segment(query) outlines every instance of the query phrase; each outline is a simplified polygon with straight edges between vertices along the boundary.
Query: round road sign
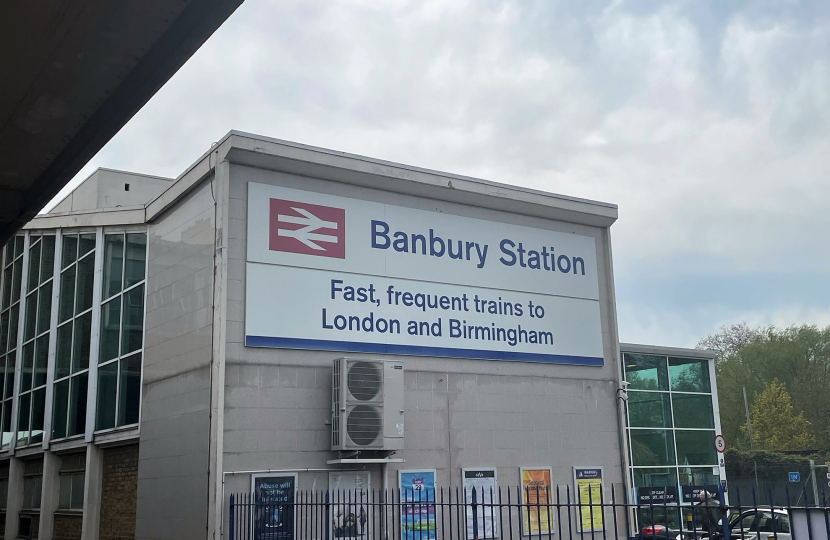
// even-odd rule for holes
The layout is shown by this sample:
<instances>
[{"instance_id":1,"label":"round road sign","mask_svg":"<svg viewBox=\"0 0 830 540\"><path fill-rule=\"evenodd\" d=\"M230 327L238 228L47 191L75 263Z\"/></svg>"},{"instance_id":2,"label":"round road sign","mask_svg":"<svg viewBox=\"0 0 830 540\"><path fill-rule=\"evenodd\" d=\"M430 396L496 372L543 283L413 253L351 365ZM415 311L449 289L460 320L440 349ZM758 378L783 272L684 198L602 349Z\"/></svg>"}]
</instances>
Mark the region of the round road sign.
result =
<instances>
[{"instance_id":1,"label":"round road sign","mask_svg":"<svg viewBox=\"0 0 830 540\"><path fill-rule=\"evenodd\" d=\"M720 453L724 452L726 448L726 443L724 438L722 435L718 434L715 438L715 446L716 450Z\"/></svg>"}]
</instances>

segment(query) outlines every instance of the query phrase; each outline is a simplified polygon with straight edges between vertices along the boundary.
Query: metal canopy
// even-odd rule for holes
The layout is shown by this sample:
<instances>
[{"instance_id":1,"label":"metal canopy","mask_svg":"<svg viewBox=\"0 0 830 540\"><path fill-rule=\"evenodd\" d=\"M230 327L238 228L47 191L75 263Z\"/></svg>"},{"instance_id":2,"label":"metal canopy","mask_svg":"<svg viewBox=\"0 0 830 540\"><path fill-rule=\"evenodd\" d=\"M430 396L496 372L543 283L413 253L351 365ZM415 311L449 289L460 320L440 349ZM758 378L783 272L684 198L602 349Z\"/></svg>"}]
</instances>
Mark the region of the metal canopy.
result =
<instances>
[{"instance_id":1,"label":"metal canopy","mask_svg":"<svg viewBox=\"0 0 830 540\"><path fill-rule=\"evenodd\" d=\"M0 3L0 71L3 81L0 87L0 245L27 222L104 146L233 12L244 0L58 0L47 2L8 0Z\"/></svg>"}]
</instances>

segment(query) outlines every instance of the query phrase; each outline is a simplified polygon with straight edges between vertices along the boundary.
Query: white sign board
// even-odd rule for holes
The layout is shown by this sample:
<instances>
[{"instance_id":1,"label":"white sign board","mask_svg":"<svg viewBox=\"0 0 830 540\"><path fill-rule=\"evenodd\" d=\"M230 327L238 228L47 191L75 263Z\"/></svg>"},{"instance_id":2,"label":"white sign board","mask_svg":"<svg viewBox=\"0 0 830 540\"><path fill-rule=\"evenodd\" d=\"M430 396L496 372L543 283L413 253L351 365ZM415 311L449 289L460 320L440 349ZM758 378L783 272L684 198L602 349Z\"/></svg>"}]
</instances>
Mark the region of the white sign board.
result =
<instances>
[{"instance_id":1,"label":"white sign board","mask_svg":"<svg viewBox=\"0 0 830 540\"><path fill-rule=\"evenodd\" d=\"M369 538L371 521L369 496L370 478L368 472L329 472L329 500L331 516L331 538L335 540L364 540Z\"/></svg>"},{"instance_id":2,"label":"white sign board","mask_svg":"<svg viewBox=\"0 0 830 540\"><path fill-rule=\"evenodd\" d=\"M595 241L592 237L551 231L274 186L249 183L246 288L246 346L267 347L602 365L603 359Z\"/></svg>"},{"instance_id":3,"label":"white sign board","mask_svg":"<svg viewBox=\"0 0 830 540\"><path fill-rule=\"evenodd\" d=\"M493 506L494 497L498 497L497 484L497 473L495 468L462 468L462 475L466 513L466 528L468 540L495 538L495 532L499 527L499 520L500 508ZM475 506L475 520L472 512ZM473 504L475 490L475 505Z\"/></svg>"}]
</instances>

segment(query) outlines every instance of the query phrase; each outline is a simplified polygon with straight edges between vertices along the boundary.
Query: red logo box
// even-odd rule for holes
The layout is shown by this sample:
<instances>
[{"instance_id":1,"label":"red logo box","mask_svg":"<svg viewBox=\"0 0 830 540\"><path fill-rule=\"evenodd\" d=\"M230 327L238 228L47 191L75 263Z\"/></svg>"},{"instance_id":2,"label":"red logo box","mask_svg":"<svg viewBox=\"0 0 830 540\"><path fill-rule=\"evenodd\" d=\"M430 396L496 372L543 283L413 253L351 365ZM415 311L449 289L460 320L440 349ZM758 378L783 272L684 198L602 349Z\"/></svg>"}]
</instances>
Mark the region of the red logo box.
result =
<instances>
[{"instance_id":1,"label":"red logo box","mask_svg":"<svg viewBox=\"0 0 830 540\"><path fill-rule=\"evenodd\" d=\"M345 255L345 209L272 198L270 202L269 247L270 251L278 251L344 259Z\"/></svg>"}]
</instances>

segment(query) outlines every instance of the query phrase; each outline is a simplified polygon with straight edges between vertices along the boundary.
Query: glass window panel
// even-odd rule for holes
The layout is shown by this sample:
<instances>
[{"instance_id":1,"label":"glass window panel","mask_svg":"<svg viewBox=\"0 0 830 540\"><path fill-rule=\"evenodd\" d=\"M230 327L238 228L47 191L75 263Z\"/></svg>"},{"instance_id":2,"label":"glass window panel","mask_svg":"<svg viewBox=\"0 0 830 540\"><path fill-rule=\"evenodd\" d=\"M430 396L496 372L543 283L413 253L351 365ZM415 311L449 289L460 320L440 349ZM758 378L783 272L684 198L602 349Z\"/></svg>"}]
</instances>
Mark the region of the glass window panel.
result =
<instances>
[{"instance_id":1,"label":"glass window panel","mask_svg":"<svg viewBox=\"0 0 830 540\"><path fill-rule=\"evenodd\" d=\"M54 272L54 262L55 240L55 236L44 236L42 240L42 245L40 283L43 283L52 277Z\"/></svg>"},{"instance_id":2,"label":"glass window panel","mask_svg":"<svg viewBox=\"0 0 830 540\"><path fill-rule=\"evenodd\" d=\"M686 431L676 430L675 433L677 445L678 461L679 465L717 465L717 459L716 450L714 445L715 431Z\"/></svg>"},{"instance_id":3,"label":"glass window panel","mask_svg":"<svg viewBox=\"0 0 830 540\"><path fill-rule=\"evenodd\" d=\"M4 259L5 263L9 263L8 262L13 256L13 241L9 241L5 246L4 253Z\"/></svg>"},{"instance_id":4,"label":"glass window panel","mask_svg":"<svg viewBox=\"0 0 830 540\"><path fill-rule=\"evenodd\" d=\"M70 509L71 501L72 475L68 474L60 474L59 499L59 509L66 510Z\"/></svg>"},{"instance_id":5,"label":"glass window panel","mask_svg":"<svg viewBox=\"0 0 830 540\"><path fill-rule=\"evenodd\" d=\"M31 498L29 502L30 506L28 507L34 509L39 509L41 501L42 493L42 476L38 475L40 476L31 477L33 486Z\"/></svg>"},{"instance_id":6,"label":"glass window panel","mask_svg":"<svg viewBox=\"0 0 830 540\"><path fill-rule=\"evenodd\" d=\"M641 527L654 525L658 525L672 529L678 529L681 522L681 507L661 506L640 506L637 510L638 521ZM661 538L656 536L646 536L646 538Z\"/></svg>"},{"instance_id":7,"label":"glass window panel","mask_svg":"<svg viewBox=\"0 0 830 540\"><path fill-rule=\"evenodd\" d=\"M35 355L34 376L33 387L38 387L46 384L48 359L49 335L44 335L36 340Z\"/></svg>"},{"instance_id":8,"label":"glass window panel","mask_svg":"<svg viewBox=\"0 0 830 540\"><path fill-rule=\"evenodd\" d=\"M118 362L114 362L98 368L98 387L96 423L96 429L99 430L115 427L116 413L117 377Z\"/></svg>"},{"instance_id":9,"label":"glass window panel","mask_svg":"<svg viewBox=\"0 0 830 540\"><path fill-rule=\"evenodd\" d=\"M23 392L30 390L32 382L34 362L34 342L31 342L23 347L23 358L21 376L21 386L20 391Z\"/></svg>"},{"instance_id":10,"label":"glass window panel","mask_svg":"<svg viewBox=\"0 0 830 540\"><path fill-rule=\"evenodd\" d=\"M18 402L18 416L17 437L18 445L23 446L28 444L30 417L30 399L31 393L20 395Z\"/></svg>"},{"instance_id":11,"label":"glass window panel","mask_svg":"<svg viewBox=\"0 0 830 540\"><path fill-rule=\"evenodd\" d=\"M88 373L83 373L79 375L71 378L68 430L67 436L71 436L84 433L85 429L86 410L88 386Z\"/></svg>"},{"instance_id":12,"label":"glass window panel","mask_svg":"<svg viewBox=\"0 0 830 540\"><path fill-rule=\"evenodd\" d=\"M631 442L632 464L635 466L655 466L676 465L674 451L674 442L672 432L667 430L630 429Z\"/></svg>"},{"instance_id":13,"label":"glass window panel","mask_svg":"<svg viewBox=\"0 0 830 540\"><path fill-rule=\"evenodd\" d=\"M46 367L49 361L49 335L48 334L39 337L35 343L35 357L34 380L32 384L33 389L46 384Z\"/></svg>"},{"instance_id":14,"label":"glass window panel","mask_svg":"<svg viewBox=\"0 0 830 540\"><path fill-rule=\"evenodd\" d=\"M146 235L143 233L131 233L126 235L126 243L125 283L124 288L127 288L143 280L145 272L146 246Z\"/></svg>"},{"instance_id":15,"label":"glass window panel","mask_svg":"<svg viewBox=\"0 0 830 540\"><path fill-rule=\"evenodd\" d=\"M708 364L708 360L689 359L679 358L669 358L669 372L672 391L697 392L710 392L710 384Z\"/></svg>"},{"instance_id":16,"label":"glass window panel","mask_svg":"<svg viewBox=\"0 0 830 540\"><path fill-rule=\"evenodd\" d=\"M29 251L27 289L32 290L38 286L39 282L40 257L41 253L41 243L38 242L30 246Z\"/></svg>"},{"instance_id":17,"label":"glass window panel","mask_svg":"<svg viewBox=\"0 0 830 540\"><path fill-rule=\"evenodd\" d=\"M38 310L37 335L48 331L50 323L52 296L52 282L50 282L41 286L38 292L39 299L38 302Z\"/></svg>"},{"instance_id":18,"label":"glass window panel","mask_svg":"<svg viewBox=\"0 0 830 540\"><path fill-rule=\"evenodd\" d=\"M20 256L23 252L24 246L24 237L23 235L19 235L15 237L15 257L16 257Z\"/></svg>"},{"instance_id":19,"label":"glass window panel","mask_svg":"<svg viewBox=\"0 0 830 540\"><path fill-rule=\"evenodd\" d=\"M66 436L67 412L69 393L69 380L67 379L54 384L54 398L52 428L52 437L56 439L62 438Z\"/></svg>"},{"instance_id":20,"label":"glass window panel","mask_svg":"<svg viewBox=\"0 0 830 540\"><path fill-rule=\"evenodd\" d=\"M17 348L17 344L19 316L19 304L10 307L9 333L8 351L10 351Z\"/></svg>"},{"instance_id":21,"label":"glass window panel","mask_svg":"<svg viewBox=\"0 0 830 540\"><path fill-rule=\"evenodd\" d=\"M13 271L13 279L12 286L13 286L11 299L12 303L19 301L21 290L22 260L23 259L18 259L14 264Z\"/></svg>"},{"instance_id":22,"label":"glass window panel","mask_svg":"<svg viewBox=\"0 0 830 540\"><path fill-rule=\"evenodd\" d=\"M75 288L75 282L76 266L71 267L62 272L61 276L59 310L59 322L64 322L73 316L74 310Z\"/></svg>"},{"instance_id":23,"label":"glass window panel","mask_svg":"<svg viewBox=\"0 0 830 540\"><path fill-rule=\"evenodd\" d=\"M34 444L42 442L43 438L43 431L45 407L45 388L41 388L40 390L37 390L32 393L32 422L30 443Z\"/></svg>"},{"instance_id":24,"label":"glass window panel","mask_svg":"<svg viewBox=\"0 0 830 540\"><path fill-rule=\"evenodd\" d=\"M119 346L119 328L121 305L121 297L117 297L102 306L101 311L101 328L100 357L99 362L104 362L118 356Z\"/></svg>"},{"instance_id":25,"label":"glass window panel","mask_svg":"<svg viewBox=\"0 0 830 540\"><path fill-rule=\"evenodd\" d=\"M89 255L78 262L77 298L75 314L80 313L92 307L93 280L94 266L94 255Z\"/></svg>"},{"instance_id":26,"label":"glass window panel","mask_svg":"<svg viewBox=\"0 0 830 540\"><path fill-rule=\"evenodd\" d=\"M83 257L87 253L91 251L95 248L95 233L86 233L80 235L80 239L78 253L78 258Z\"/></svg>"},{"instance_id":27,"label":"glass window panel","mask_svg":"<svg viewBox=\"0 0 830 540\"><path fill-rule=\"evenodd\" d=\"M118 395L119 402L118 407L118 425L120 426L138 423L140 404L141 368L141 353L120 360L120 391Z\"/></svg>"},{"instance_id":28,"label":"glass window panel","mask_svg":"<svg viewBox=\"0 0 830 540\"><path fill-rule=\"evenodd\" d=\"M58 328L57 333L56 356L55 361L55 378L60 379L70 374L71 359L72 351L72 338L73 322L71 321Z\"/></svg>"},{"instance_id":29,"label":"glass window panel","mask_svg":"<svg viewBox=\"0 0 830 540\"><path fill-rule=\"evenodd\" d=\"M11 428L12 400L8 400L3 403L2 437L2 445L5 446L9 445L13 434Z\"/></svg>"},{"instance_id":30,"label":"glass window panel","mask_svg":"<svg viewBox=\"0 0 830 540\"><path fill-rule=\"evenodd\" d=\"M81 472L72 474L72 487L71 508L75 510L83 510L83 499L85 479L85 473Z\"/></svg>"},{"instance_id":31,"label":"glass window panel","mask_svg":"<svg viewBox=\"0 0 830 540\"><path fill-rule=\"evenodd\" d=\"M667 358L663 356L624 353L624 360L626 379L630 384L629 388L633 390L669 390L668 381Z\"/></svg>"},{"instance_id":32,"label":"glass window panel","mask_svg":"<svg viewBox=\"0 0 830 540\"><path fill-rule=\"evenodd\" d=\"M121 343L121 354L123 355L140 349L142 345L143 331L144 297L144 285L139 285L123 295L123 317Z\"/></svg>"},{"instance_id":33,"label":"glass window panel","mask_svg":"<svg viewBox=\"0 0 830 540\"><path fill-rule=\"evenodd\" d=\"M122 290L123 259L124 243L124 234L117 234L115 235L106 235L104 241L105 245L104 260L104 277L103 282L104 290L103 299L108 298Z\"/></svg>"},{"instance_id":34,"label":"glass window panel","mask_svg":"<svg viewBox=\"0 0 830 540\"><path fill-rule=\"evenodd\" d=\"M675 427L695 428L714 428L714 418L712 404L712 399L710 395L679 394L673 393L672 398L674 417L674 423Z\"/></svg>"},{"instance_id":35,"label":"glass window panel","mask_svg":"<svg viewBox=\"0 0 830 540\"><path fill-rule=\"evenodd\" d=\"M631 427L672 427L671 420L671 414L669 394L656 392L646 392L628 391L628 400L629 422Z\"/></svg>"},{"instance_id":36,"label":"glass window panel","mask_svg":"<svg viewBox=\"0 0 830 540\"><path fill-rule=\"evenodd\" d=\"M62 254L61 258L62 262L61 268L65 268L72 263L77 260L77 255L78 239L77 235L64 235L62 241Z\"/></svg>"},{"instance_id":37,"label":"glass window panel","mask_svg":"<svg viewBox=\"0 0 830 540\"><path fill-rule=\"evenodd\" d=\"M7 507L8 485L8 480L3 478L0 482L0 510L5 510Z\"/></svg>"},{"instance_id":38,"label":"glass window panel","mask_svg":"<svg viewBox=\"0 0 830 540\"><path fill-rule=\"evenodd\" d=\"M4 399L11 399L13 395L15 380L16 380L15 369L15 359L13 354L11 354L6 356L6 365L5 390Z\"/></svg>"},{"instance_id":39,"label":"glass window panel","mask_svg":"<svg viewBox=\"0 0 830 540\"><path fill-rule=\"evenodd\" d=\"M676 485L676 468L633 468L632 470L635 487L664 487Z\"/></svg>"},{"instance_id":40,"label":"glass window panel","mask_svg":"<svg viewBox=\"0 0 830 540\"><path fill-rule=\"evenodd\" d=\"M0 354L6 353L7 348L8 337L9 321L9 311L4 311L0 317Z\"/></svg>"},{"instance_id":41,"label":"glass window panel","mask_svg":"<svg viewBox=\"0 0 830 540\"><path fill-rule=\"evenodd\" d=\"M712 475L713 467L698 468L679 467L679 481L681 486L706 486L708 491L716 492L720 481L719 475Z\"/></svg>"},{"instance_id":42,"label":"glass window panel","mask_svg":"<svg viewBox=\"0 0 830 540\"><path fill-rule=\"evenodd\" d=\"M7 360L5 356L0 356L0 400L4 399L3 398L3 391L5 387L6 370L5 365ZM0 410L0 415L2 412Z\"/></svg>"},{"instance_id":43,"label":"glass window panel","mask_svg":"<svg viewBox=\"0 0 830 540\"><path fill-rule=\"evenodd\" d=\"M3 309L7 308L11 303L11 298L12 276L13 270L11 266L4 270L3 285Z\"/></svg>"},{"instance_id":44,"label":"glass window panel","mask_svg":"<svg viewBox=\"0 0 830 540\"><path fill-rule=\"evenodd\" d=\"M24 340L28 340L34 337L36 328L37 314L37 291L27 296L26 303L24 329Z\"/></svg>"},{"instance_id":45,"label":"glass window panel","mask_svg":"<svg viewBox=\"0 0 830 540\"><path fill-rule=\"evenodd\" d=\"M87 369L89 365L91 334L91 327L92 313L88 312L75 320L74 346L72 369L72 373Z\"/></svg>"}]
</instances>

